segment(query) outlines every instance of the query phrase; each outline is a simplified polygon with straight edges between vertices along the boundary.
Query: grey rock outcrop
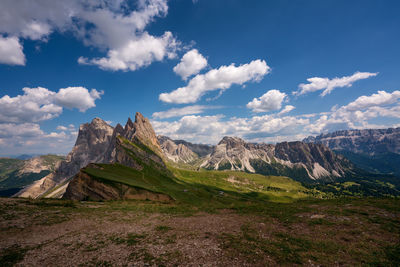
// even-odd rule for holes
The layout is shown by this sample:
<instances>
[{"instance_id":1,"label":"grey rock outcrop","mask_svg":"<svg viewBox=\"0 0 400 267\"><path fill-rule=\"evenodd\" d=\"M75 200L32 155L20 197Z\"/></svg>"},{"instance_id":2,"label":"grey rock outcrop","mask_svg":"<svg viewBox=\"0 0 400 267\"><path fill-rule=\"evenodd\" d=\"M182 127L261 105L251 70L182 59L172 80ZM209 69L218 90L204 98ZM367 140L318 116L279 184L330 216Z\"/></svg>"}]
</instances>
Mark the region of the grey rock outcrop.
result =
<instances>
[{"instance_id":1,"label":"grey rock outcrop","mask_svg":"<svg viewBox=\"0 0 400 267\"><path fill-rule=\"evenodd\" d=\"M162 169L166 168L163 158L163 153L158 141L155 133L148 119L144 117L141 113L136 113L134 122L129 118L124 128L119 124L114 128L101 119L97 118L93 119L92 122L81 125L75 145L65 160L61 162L59 166L55 171L21 191L17 196L35 198L40 197L45 195L53 197L54 195L47 195L45 194L57 186L64 183L80 171L80 169L91 163L118 163L138 169L141 168L139 160L145 162L153 161L158 168ZM124 148L128 148L135 153L138 160L134 160L132 156L127 155ZM135 146L147 147L149 149L135 149ZM62 195L62 192L57 192L58 196Z\"/></svg>"},{"instance_id":2,"label":"grey rock outcrop","mask_svg":"<svg viewBox=\"0 0 400 267\"><path fill-rule=\"evenodd\" d=\"M314 180L321 179L333 179L336 177L344 176L349 169L351 164L344 158L334 153L328 148L320 144L309 144L301 142L285 142L274 145L248 143L241 139L236 137L224 137L218 144L211 155L205 159L201 166L208 169L222 170L226 169L233 170L237 170L275 175L286 175L296 179L296 175L301 176L302 179L307 177Z\"/></svg>"},{"instance_id":3,"label":"grey rock outcrop","mask_svg":"<svg viewBox=\"0 0 400 267\"><path fill-rule=\"evenodd\" d=\"M101 119L99 118L94 118L91 123L82 124L80 127L77 139L75 145L70 153L67 155L66 160L61 162L54 172L35 182L21 191L16 196L22 197L37 198L42 196L59 184L61 184L74 175L83 167L93 162L105 162L105 157L104 152L109 147L114 128Z\"/></svg>"},{"instance_id":4,"label":"grey rock outcrop","mask_svg":"<svg viewBox=\"0 0 400 267\"><path fill-rule=\"evenodd\" d=\"M199 155L192 151L189 147L182 143L178 143L178 144L173 140L165 136L157 136L158 140L160 144L162 150L165 156L170 160L176 163L182 162L185 163L190 163L198 159Z\"/></svg>"}]
</instances>

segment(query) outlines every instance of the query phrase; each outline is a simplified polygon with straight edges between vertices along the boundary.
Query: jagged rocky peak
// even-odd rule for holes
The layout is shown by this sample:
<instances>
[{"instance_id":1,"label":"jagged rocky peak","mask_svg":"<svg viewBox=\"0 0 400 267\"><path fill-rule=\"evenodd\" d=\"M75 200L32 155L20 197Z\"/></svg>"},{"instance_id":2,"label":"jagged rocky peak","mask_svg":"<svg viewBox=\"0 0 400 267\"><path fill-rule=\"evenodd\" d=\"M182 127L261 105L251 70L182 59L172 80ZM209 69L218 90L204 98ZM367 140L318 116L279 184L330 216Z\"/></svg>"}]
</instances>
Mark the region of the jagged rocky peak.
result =
<instances>
[{"instance_id":1,"label":"jagged rocky peak","mask_svg":"<svg viewBox=\"0 0 400 267\"><path fill-rule=\"evenodd\" d=\"M72 150L67 156L65 161L61 162L55 172L50 174L26 189L21 196L35 198L39 196L72 177L79 172L80 169L91 163L112 163L116 162L133 168L140 169L144 166L140 164L153 164L160 169L167 169L163 160L163 154L158 142L156 135L148 119L138 112L136 114L134 122L129 118L124 128L119 124L114 128L98 117L94 119L89 123L81 124L75 145ZM140 160L138 161L127 154L126 149L130 150ZM133 144L125 144L118 136L126 139ZM150 149L143 148L143 145Z\"/></svg>"},{"instance_id":2,"label":"jagged rocky peak","mask_svg":"<svg viewBox=\"0 0 400 267\"><path fill-rule=\"evenodd\" d=\"M108 124L103 120L99 118L95 118L89 123L87 123L80 125L80 127L77 140L75 146L78 144L78 145L82 142L86 143L88 145L93 145L99 142L101 143L105 142L109 140L113 132L114 128Z\"/></svg>"},{"instance_id":3,"label":"jagged rocky peak","mask_svg":"<svg viewBox=\"0 0 400 267\"><path fill-rule=\"evenodd\" d=\"M124 129L121 124L118 123L115 127L114 129L114 133L122 134L124 131Z\"/></svg>"},{"instance_id":4,"label":"jagged rocky peak","mask_svg":"<svg viewBox=\"0 0 400 267\"><path fill-rule=\"evenodd\" d=\"M222 138L222 140L217 144L219 145L224 144L228 147L234 147L243 146L247 143L244 140L238 137L232 137L226 136Z\"/></svg>"},{"instance_id":5,"label":"jagged rocky peak","mask_svg":"<svg viewBox=\"0 0 400 267\"><path fill-rule=\"evenodd\" d=\"M137 112L135 116L135 123L129 117L125 127L123 136L129 140L133 140L135 138L142 143L152 149L157 153L162 154L161 148L154 130L149 120L142 115L141 113Z\"/></svg>"},{"instance_id":6,"label":"jagged rocky peak","mask_svg":"<svg viewBox=\"0 0 400 267\"><path fill-rule=\"evenodd\" d=\"M158 136L157 137L158 141L165 156L170 160L174 162L181 162L188 163L192 162L197 159L198 159L199 156L188 147L185 144L181 143L178 144L173 140L168 137L160 135Z\"/></svg>"},{"instance_id":7,"label":"jagged rocky peak","mask_svg":"<svg viewBox=\"0 0 400 267\"><path fill-rule=\"evenodd\" d=\"M67 156L65 160L61 162L55 172L50 174L26 188L17 194L18 196L35 198L39 197L54 187L75 175L81 168L93 162L100 163L105 162L105 153L110 144L114 130L112 126L108 125L105 121L99 118L95 118L91 122L80 125L78 136L75 144L71 152Z\"/></svg>"},{"instance_id":8,"label":"jagged rocky peak","mask_svg":"<svg viewBox=\"0 0 400 267\"><path fill-rule=\"evenodd\" d=\"M99 128L102 127L112 127L109 124L100 118L98 117L97 117L93 119L90 124Z\"/></svg>"},{"instance_id":9,"label":"jagged rocky peak","mask_svg":"<svg viewBox=\"0 0 400 267\"><path fill-rule=\"evenodd\" d=\"M275 149L275 157L282 160L287 161L294 163L301 163L305 165L312 173L310 176L317 178L324 175L328 176L331 175L337 176L341 176L345 174L345 168L349 163L341 156L336 154L331 150L327 147L321 144L306 143L298 141L294 142L284 142L276 144Z\"/></svg>"},{"instance_id":10,"label":"jagged rocky peak","mask_svg":"<svg viewBox=\"0 0 400 267\"><path fill-rule=\"evenodd\" d=\"M184 140L173 140L175 144L180 145L178 144L182 144L189 148L189 149L195 153L200 157L203 157L208 155L212 153L215 146L204 144L195 144L188 142Z\"/></svg>"},{"instance_id":11,"label":"jagged rocky peak","mask_svg":"<svg viewBox=\"0 0 400 267\"><path fill-rule=\"evenodd\" d=\"M246 143L243 139L236 137L227 137L227 136L222 139L214 149L210 156L201 164L201 167L204 167L208 169L215 169L219 170L226 169L247 171L251 172L255 172L255 170L251 164L251 160L257 160L259 159L266 162L271 162L273 147L270 150L270 147L263 144L257 145L258 144Z\"/></svg>"},{"instance_id":12,"label":"jagged rocky peak","mask_svg":"<svg viewBox=\"0 0 400 267\"><path fill-rule=\"evenodd\" d=\"M302 179L317 179L327 177L334 177L343 176L348 169L350 163L342 157L335 154L328 148L320 144L309 144L301 142L283 142L275 145L265 144L248 143L237 137L224 137L218 144L209 157L205 159L201 166L209 169L224 170L222 169L241 170L260 173L268 175L273 175L298 176Z\"/></svg>"}]
</instances>

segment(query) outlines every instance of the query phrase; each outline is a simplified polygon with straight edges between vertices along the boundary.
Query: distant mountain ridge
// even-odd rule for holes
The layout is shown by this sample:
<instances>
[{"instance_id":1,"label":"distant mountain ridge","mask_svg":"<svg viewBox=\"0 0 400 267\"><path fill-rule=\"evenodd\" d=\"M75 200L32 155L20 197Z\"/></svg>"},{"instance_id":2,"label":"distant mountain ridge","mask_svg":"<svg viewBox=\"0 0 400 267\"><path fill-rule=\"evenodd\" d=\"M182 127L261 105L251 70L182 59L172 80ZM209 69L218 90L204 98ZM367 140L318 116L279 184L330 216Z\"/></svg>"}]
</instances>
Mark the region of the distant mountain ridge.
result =
<instances>
[{"instance_id":1,"label":"distant mountain ridge","mask_svg":"<svg viewBox=\"0 0 400 267\"><path fill-rule=\"evenodd\" d=\"M351 172L351 163L344 158L336 155L328 148L322 145L317 145L300 142L283 142L275 145L267 144L260 144L248 143L241 139L236 137L224 137L218 144L213 152L200 166L210 169L220 170L227 169L245 171L267 175L277 175L288 176L298 180L320 180L334 180L335 178L345 176L347 172Z\"/></svg>"},{"instance_id":2,"label":"distant mountain ridge","mask_svg":"<svg viewBox=\"0 0 400 267\"><path fill-rule=\"evenodd\" d=\"M335 178L345 176L347 172L351 172L351 163L341 156L335 155L331 150L324 146L319 144L310 144L299 142L285 142L274 145L268 144L263 144L249 143L237 137L224 137L215 147L209 146L208 154L202 157L195 153L187 146L182 141L178 144L168 137L162 136L159 139L161 146L167 158L174 162L182 162L192 164L200 163L198 167L215 170L235 170L268 175L280 175L293 177L299 180L334 180Z\"/></svg>"},{"instance_id":3,"label":"distant mountain ridge","mask_svg":"<svg viewBox=\"0 0 400 267\"><path fill-rule=\"evenodd\" d=\"M56 169L64 158L65 157L54 155L42 155L23 160L14 158L0 158L0 196L11 196L23 187L30 184L35 181L42 178L50 173Z\"/></svg>"},{"instance_id":4,"label":"distant mountain ridge","mask_svg":"<svg viewBox=\"0 0 400 267\"><path fill-rule=\"evenodd\" d=\"M343 155L350 160L355 163L358 167L371 172L380 173L385 173L394 174L400 177L400 128L390 128L386 129L376 129L354 130L343 130L319 135L315 137L311 136L303 140L304 142L311 143L324 144L334 151Z\"/></svg>"},{"instance_id":5,"label":"distant mountain ridge","mask_svg":"<svg viewBox=\"0 0 400 267\"><path fill-rule=\"evenodd\" d=\"M343 130L319 135L315 137L311 136L303 140L304 142L311 143L319 143L325 145L333 150L343 150L361 154L374 155L386 153L393 153L400 154L400 126L399 128L377 129L351 130Z\"/></svg>"},{"instance_id":6,"label":"distant mountain ridge","mask_svg":"<svg viewBox=\"0 0 400 267\"><path fill-rule=\"evenodd\" d=\"M195 144L182 140L173 140L170 138L165 136L159 135L157 138L165 156L170 160L177 163L181 162L186 163L192 163L200 158L204 157L212 153L215 146L208 145L202 144Z\"/></svg>"}]
</instances>

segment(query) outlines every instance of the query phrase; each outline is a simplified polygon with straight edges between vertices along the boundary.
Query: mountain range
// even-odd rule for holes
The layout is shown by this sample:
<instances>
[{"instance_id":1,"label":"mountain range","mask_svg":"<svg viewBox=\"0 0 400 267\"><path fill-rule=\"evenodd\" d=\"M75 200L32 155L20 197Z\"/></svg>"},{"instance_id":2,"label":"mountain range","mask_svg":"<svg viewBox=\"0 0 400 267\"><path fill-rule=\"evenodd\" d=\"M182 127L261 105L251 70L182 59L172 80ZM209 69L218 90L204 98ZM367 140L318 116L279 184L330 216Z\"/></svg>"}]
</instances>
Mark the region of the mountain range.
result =
<instances>
[{"instance_id":1,"label":"mountain range","mask_svg":"<svg viewBox=\"0 0 400 267\"><path fill-rule=\"evenodd\" d=\"M202 156L194 152L185 144L176 142L166 137L159 137L160 144L166 156L174 162L180 162L197 164L201 168L212 170L233 170L270 175L277 175L294 177L298 180L333 180L337 177L345 176L347 172L351 172L351 163L341 156L336 155L324 145L299 142L285 142L274 145L268 144L262 144L248 143L237 137L225 137L215 146L209 146L209 154Z\"/></svg>"},{"instance_id":2,"label":"mountain range","mask_svg":"<svg viewBox=\"0 0 400 267\"><path fill-rule=\"evenodd\" d=\"M354 130L343 130L319 135L315 137L311 136L303 140L303 142L310 143L322 144L328 147L337 153L341 154L353 162L358 167L367 171L376 173L393 174L400 176L400 128L390 128L388 129L376 129Z\"/></svg>"},{"instance_id":3,"label":"mountain range","mask_svg":"<svg viewBox=\"0 0 400 267\"><path fill-rule=\"evenodd\" d=\"M136 184L133 190L125 178L131 175L145 179L145 174L173 183L174 176L171 172L169 166L197 171L204 170L224 171L225 170L288 177L309 185L343 182L356 179L359 183L363 181L360 177L371 177L345 156L344 152L353 153L364 153L370 157L380 155L385 151L398 155L399 129L353 131L345 131L308 138L302 141L276 143L278 144L250 143L236 137L225 137L215 146L200 144L194 144L181 140L173 140L165 136L156 136L149 120L137 112L134 123L129 117L124 127L118 123L114 128L98 117L91 122L81 125L75 146L65 159L49 174L27 186L15 195L21 197L39 198L44 197L78 199L108 199L145 198L169 200L168 195ZM372 180L377 178L372 175ZM112 176L112 182L108 179Z\"/></svg>"}]
</instances>

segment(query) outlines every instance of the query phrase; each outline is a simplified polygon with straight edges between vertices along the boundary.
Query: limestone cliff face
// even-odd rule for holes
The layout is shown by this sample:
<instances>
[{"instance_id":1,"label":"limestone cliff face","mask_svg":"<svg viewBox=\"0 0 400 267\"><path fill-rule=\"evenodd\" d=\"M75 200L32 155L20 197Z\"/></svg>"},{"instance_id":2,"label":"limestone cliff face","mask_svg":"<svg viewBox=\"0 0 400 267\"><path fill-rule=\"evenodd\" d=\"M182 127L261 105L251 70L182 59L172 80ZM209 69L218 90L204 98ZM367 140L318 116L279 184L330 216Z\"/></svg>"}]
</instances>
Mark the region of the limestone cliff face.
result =
<instances>
[{"instance_id":1,"label":"limestone cliff face","mask_svg":"<svg viewBox=\"0 0 400 267\"><path fill-rule=\"evenodd\" d=\"M192 151L189 147L182 143L177 144L176 142L169 138L165 136L157 136L161 148L166 157L170 160L177 163L181 162L186 163L190 163L198 159L199 155Z\"/></svg>"},{"instance_id":2,"label":"limestone cliff face","mask_svg":"<svg viewBox=\"0 0 400 267\"><path fill-rule=\"evenodd\" d=\"M76 174L81 168L93 162L104 162L105 158L104 152L109 147L114 128L101 119L99 118L94 118L90 124L87 123L80 126L80 128L75 146L67 156L66 160L62 162L59 168L56 172L59 177L69 177Z\"/></svg>"},{"instance_id":3,"label":"limestone cliff face","mask_svg":"<svg viewBox=\"0 0 400 267\"><path fill-rule=\"evenodd\" d=\"M158 141L155 133L150 123L147 118L144 118L142 114L136 112L135 121L133 123L129 117L128 121L123 129L119 124L114 130L109 147L106 152L105 158L107 163L119 163L123 165L131 167L135 169L141 170L143 164L152 164L161 170L166 170L166 166L163 159L164 155Z\"/></svg>"},{"instance_id":4,"label":"limestone cliff face","mask_svg":"<svg viewBox=\"0 0 400 267\"><path fill-rule=\"evenodd\" d=\"M99 157L97 163L117 163L137 170L141 170L146 166L151 166L151 168L155 168L164 173L169 173L164 162L162 151L150 122L139 113L136 114L134 122L129 118L124 128L118 124L113 131L108 146L99 152ZM138 198L146 196L149 199L155 200L164 198L161 194L152 193L142 189L134 189L124 185L115 183L114 186L107 185L93 179L82 171L70 181L66 191L66 198L73 199L77 199L88 198L97 200ZM93 167L97 166L92 164Z\"/></svg>"},{"instance_id":5,"label":"limestone cliff face","mask_svg":"<svg viewBox=\"0 0 400 267\"><path fill-rule=\"evenodd\" d=\"M149 148L159 155L163 155L162 150L158 141L157 137L151 124L148 119L144 117L141 113L137 112L135 117L135 121L133 125L129 119L124 131L126 132L124 137L129 140L133 141L135 139Z\"/></svg>"},{"instance_id":6,"label":"limestone cliff face","mask_svg":"<svg viewBox=\"0 0 400 267\"><path fill-rule=\"evenodd\" d=\"M25 160L23 165L21 169L19 169L18 174L21 175L31 173L39 173L42 171L46 170L53 171L59 167L61 162L62 162L63 157L54 155L42 155L44 156L39 156L35 157Z\"/></svg>"},{"instance_id":7,"label":"limestone cliff face","mask_svg":"<svg viewBox=\"0 0 400 267\"><path fill-rule=\"evenodd\" d=\"M329 179L336 177L344 176L349 169L351 164L344 158L335 154L328 148L320 144L309 144L301 142L285 142L274 145L248 143L241 139L236 137L224 137L215 148L212 154L204 160L200 166L209 169L222 170L226 169L247 171L274 175L285 175L295 179L298 177L302 179L308 178L313 180L326 178Z\"/></svg>"},{"instance_id":8,"label":"limestone cliff face","mask_svg":"<svg viewBox=\"0 0 400 267\"><path fill-rule=\"evenodd\" d=\"M282 160L305 165L309 173L310 178L314 178L317 179L325 176L338 176L336 177L344 176L349 167L350 163L340 155L336 155L332 150L325 146L320 144L310 144L298 141L296 142L285 142L276 144L275 149L275 157Z\"/></svg>"},{"instance_id":9,"label":"limestone cliff face","mask_svg":"<svg viewBox=\"0 0 400 267\"><path fill-rule=\"evenodd\" d=\"M140 170L143 164L148 164L153 163L155 167L166 170L162 150L159 144L155 133L148 119L138 112L136 114L134 122L129 118L124 128L119 124L114 128L99 118L95 118L92 122L81 125L76 143L72 150L68 155L65 161L62 161L56 170L52 173L31 185L16 196L36 198L44 195L53 188L63 183L78 173L80 169L91 163L118 163ZM57 193L62 196L62 191ZM128 149L131 154L127 154Z\"/></svg>"},{"instance_id":10,"label":"limestone cliff face","mask_svg":"<svg viewBox=\"0 0 400 267\"><path fill-rule=\"evenodd\" d=\"M247 143L243 140L237 137L224 137L218 144L207 160L203 162L201 166L210 169L214 169L218 170L227 169L247 171L252 172L256 172L250 162L253 159L259 159L264 161L270 163L273 156L274 147L272 145L262 144L257 144Z\"/></svg>"},{"instance_id":11,"label":"limestone cliff face","mask_svg":"<svg viewBox=\"0 0 400 267\"><path fill-rule=\"evenodd\" d=\"M61 162L54 172L29 186L17 194L17 196L22 197L36 198L41 196L54 187L75 175L81 168L93 162L104 162L104 151L109 147L114 128L99 118L94 118L91 123L82 124L80 127L77 139L75 145L72 150L67 156L65 160Z\"/></svg>"},{"instance_id":12,"label":"limestone cliff face","mask_svg":"<svg viewBox=\"0 0 400 267\"><path fill-rule=\"evenodd\" d=\"M89 175L82 169L70 182L63 197L66 199L82 201L83 200L90 200L94 201L107 200L125 200L129 199L144 200L149 200L163 202L170 202L174 200L167 195L161 193L149 191L141 188L136 188L118 183L104 183L95 179ZM91 163L88 168L102 168Z\"/></svg>"}]
</instances>

